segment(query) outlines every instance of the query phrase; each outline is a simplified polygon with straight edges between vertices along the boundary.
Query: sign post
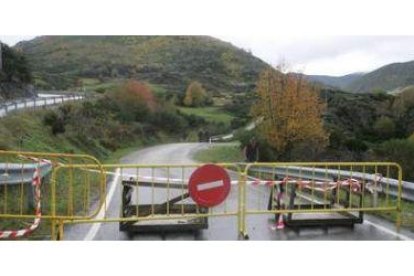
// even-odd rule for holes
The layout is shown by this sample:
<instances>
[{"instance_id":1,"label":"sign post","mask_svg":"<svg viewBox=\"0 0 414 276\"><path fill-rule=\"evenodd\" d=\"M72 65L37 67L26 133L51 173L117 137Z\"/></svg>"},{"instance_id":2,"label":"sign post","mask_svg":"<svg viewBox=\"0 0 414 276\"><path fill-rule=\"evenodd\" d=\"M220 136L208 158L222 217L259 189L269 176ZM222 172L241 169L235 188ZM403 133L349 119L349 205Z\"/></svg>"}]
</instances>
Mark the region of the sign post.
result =
<instances>
[{"instance_id":1,"label":"sign post","mask_svg":"<svg viewBox=\"0 0 414 276\"><path fill-rule=\"evenodd\" d=\"M200 167L193 172L190 178L188 187L190 196L197 204L203 207L212 207L218 205L224 201L230 192L231 182L230 178L226 170L219 166L211 164L207 164Z\"/></svg>"}]
</instances>

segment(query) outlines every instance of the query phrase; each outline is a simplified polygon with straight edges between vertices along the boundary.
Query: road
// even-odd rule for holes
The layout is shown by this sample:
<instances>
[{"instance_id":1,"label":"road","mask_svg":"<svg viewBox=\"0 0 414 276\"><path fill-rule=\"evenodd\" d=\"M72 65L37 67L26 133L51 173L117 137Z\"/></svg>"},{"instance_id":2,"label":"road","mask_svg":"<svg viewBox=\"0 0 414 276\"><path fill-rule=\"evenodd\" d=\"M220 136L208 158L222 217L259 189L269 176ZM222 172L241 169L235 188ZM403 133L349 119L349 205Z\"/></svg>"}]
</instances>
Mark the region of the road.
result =
<instances>
[{"instance_id":1,"label":"road","mask_svg":"<svg viewBox=\"0 0 414 276\"><path fill-rule=\"evenodd\" d=\"M256 215L247 217L248 234L251 240L407 240L414 239L414 233L404 229L396 234L394 224L366 214L364 223L355 225L354 229L342 227L332 227L326 231L317 228L309 229L302 229L298 232L286 228L282 230L275 230L273 215ZM238 240L236 217L214 217L209 219L209 228L201 231L195 235L191 233L174 233L162 235L156 234L142 234L130 236L118 230L118 223L87 224L81 225L70 225L65 227L65 240L192 240ZM162 145L146 148L132 153L121 159L121 163L142 164L184 164L195 163L192 159L193 154L199 150L210 146L206 143L180 143ZM108 217L118 217L121 195L120 178L116 177L108 186ZM226 200L228 206L236 206L237 200L237 190L232 188L229 196ZM258 194L259 204L267 204L267 195L264 191L249 191ZM165 172L157 171L156 177L166 177ZM169 177L179 177L177 172L170 171ZM192 171L187 171L184 175L186 179ZM258 204L258 202L248 202L248 204ZM256 187L249 187L249 189L259 189ZM131 171L123 173L134 173Z\"/></svg>"}]
</instances>

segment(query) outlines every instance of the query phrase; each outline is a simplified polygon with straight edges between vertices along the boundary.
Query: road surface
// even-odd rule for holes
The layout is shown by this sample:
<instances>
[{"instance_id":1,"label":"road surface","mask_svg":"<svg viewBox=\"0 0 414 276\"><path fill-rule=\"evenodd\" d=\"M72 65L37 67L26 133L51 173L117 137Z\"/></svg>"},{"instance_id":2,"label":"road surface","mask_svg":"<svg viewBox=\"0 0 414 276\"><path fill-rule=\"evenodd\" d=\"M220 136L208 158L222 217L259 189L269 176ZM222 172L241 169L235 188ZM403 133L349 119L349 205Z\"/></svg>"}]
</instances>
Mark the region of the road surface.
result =
<instances>
[{"instance_id":1,"label":"road surface","mask_svg":"<svg viewBox=\"0 0 414 276\"><path fill-rule=\"evenodd\" d=\"M286 228L282 230L274 230L274 215L255 215L247 217L247 231L251 240L407 240L414 239L414 233L404 229L396 234L394 224L385 221L372 216L366 215L363 224L356 224L354 229L343 227L332 227L325 231L319 228L303 229L298 232ZM65 227L65 240L192 240L238 240L236 217L214 217L209 219L209 228L201 231L195 235L191 233L174 233L162 235L156 234L139 234L132 236L118 230L118 223L87 224L79 225L69 225ZM185 164L194 163L192 157L196 151L209 147L208 143L179 143L155 146L134 152L121 159L121 163L142 164ZM120 212L121 188L119 177L115 177L108 185L108 217L118 217ZM248 204L267 204L268 195L260 191L249 191L258 193L263 195L256 197L260 202L248 202ZM227 200L229 206L236 206L237 200L237 191L233 188ZM177 172L169 171L169 177L180 177ZM157 172L156 177L166 177L165 172ZM191 170L185 173L185 178L189 177ZM248 189L258 189L253 186ZM128 172L132 173L136 170Z\"/></svg>"}]
</instances>

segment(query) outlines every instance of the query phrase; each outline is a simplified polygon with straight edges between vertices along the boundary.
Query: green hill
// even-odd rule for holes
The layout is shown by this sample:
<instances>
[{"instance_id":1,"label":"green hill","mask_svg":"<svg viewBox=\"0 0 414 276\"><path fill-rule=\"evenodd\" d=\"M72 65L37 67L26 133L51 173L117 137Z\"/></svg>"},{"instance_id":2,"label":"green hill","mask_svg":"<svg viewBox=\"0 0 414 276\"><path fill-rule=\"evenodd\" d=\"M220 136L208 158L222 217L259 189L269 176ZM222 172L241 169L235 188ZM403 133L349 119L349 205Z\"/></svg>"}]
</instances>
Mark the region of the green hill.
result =
<instances>
[{"instance_id":1,"label":"green hill","mask_svg":"<svg viewBox=\"0 0 414 276\"><path fill-rule=\"evenodd\" d=\"M320 83L329 88L338 88L342 90L357 93L366 93L382 91L394 94L398 94L405 88L411 85L414 85L414 61L402 63L395 63L387 65L368 73L356 73L343 76L308 75L306 76L309 80Z\"/></svg>"},{"instance_id":2,"label":"green hill","mask_svg":"<svg viewBox=\"0 0 414 276\"><path fill-rule=\"evenodd\" d=\"M197 80L210 92L241 92L250 91L254 88L258 73L268 65L248 52L230 44L211 37L201 36L42 36L29 41L19 43L15 47L24 53L33 69L36 87L63 89L86 86L102 87L106 84L125 78L130 78L146 81L160 89L176 92L183 92L190 81Z\"/></svg>"},{"instance_id":3,"label":"green hill","mask_svg":"<svg viewBox=\"0 0 414 276\"><path fill-rule=\"evenodd\" d=\"M385 91L389 91L408 86L414 84L414 61L409 62L389 64L371 72L364 75L360 78L351 83L346 88L351 91L360 93L363 92L371 92L381 90Z\"/></svg>"},{"instance_id":4,"label":"green hill","mask_svg":"<svg viewBox=\"0 0 414 276\"><path fill-rule=\"evenodd\" d=\"M363 73L352 73L354 74L350 74L342 76L338 76L316 75L307 75L306 77L311 81L317 82L333 88L338 88L344 90L352 83L359 79L363 76Z\"/></svg>"}]
</instances>

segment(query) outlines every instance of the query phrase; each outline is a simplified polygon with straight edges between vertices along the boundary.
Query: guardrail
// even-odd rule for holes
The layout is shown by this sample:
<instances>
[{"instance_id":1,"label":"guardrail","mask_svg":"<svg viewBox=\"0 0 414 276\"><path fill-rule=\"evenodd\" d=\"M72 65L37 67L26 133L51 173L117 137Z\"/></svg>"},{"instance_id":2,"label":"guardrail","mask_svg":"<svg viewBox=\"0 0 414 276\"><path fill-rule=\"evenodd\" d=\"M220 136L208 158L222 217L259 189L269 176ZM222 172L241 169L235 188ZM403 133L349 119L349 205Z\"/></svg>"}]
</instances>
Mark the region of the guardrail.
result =
<instances>
[{"instance_id":1,"label":"guardrail","mask_svg":"<svg viewBox=\"0 0 414 276\"><path fill-rule=\"evenodd\" d=\"M209 137L209 143L211 144L212 142L219 141L225 141L233 139L234 137L235 130L234 129L231 133L223 135L218 135ZM260 124L263 119L264 118L260 118L250 123L242 129L246 130L244 131L249 131L253 129L259 124Z\"/></svg>"},{"instance_id":2,"label":"guardrail","mask_svg":"<svg viewBox=\"0 0 414 276\"><path fill-rule=\"evenodd\" d=\"M35 163L18 164L16 163L11 164L9 163L0 163L0 185L6 184L9 185L27 184L32 182L33 174L35 170L39 167L41 172L40 177L42 178L49 174L51 170L51 164L41 164L39 165Z\"/></svg>"},{"instance_id":3,"label":"guardrail","mask_svg":"<svg viewBox=\"0 0 414 276\"><path fill-rule=\"evenodd\" d=\"M9 113L14 111L32 108L33 109L39 108L41 107L50 106L70 101L80 100L85 98L87 96L80 94L67 94L63 95L49 97L40 97L34 98L22 99L1 103L0 104L0 118L5 116Z\"/></svg>"},{"instance_id":4,"label":"guardrail","mask_svg":"<svg viewBox=\"0 0 414 276\"><path fill-rule=\"evenodd\" d=\"M288 176L293 178L298 177L306 178L314 180L327 181L333 180L334 176L340 175L344 177L361 178L368 179L374 181L376 178L379 184L385 185L389 185L389 189L388 193L393 196L398 197L398 180L390 178L383 177L378 180L378 175L372 174L364 174L360 172L342 170L330 169L324 169L308 167L300 167L290 166L288 172L285 167L268 168L264 167L257 167L251 168L251 170L260 173L265 173L276 174L284 177ZM402 181L402 198L409 201L414 201L414 183L405 181Z\"/></svg>"}]
</instances>

